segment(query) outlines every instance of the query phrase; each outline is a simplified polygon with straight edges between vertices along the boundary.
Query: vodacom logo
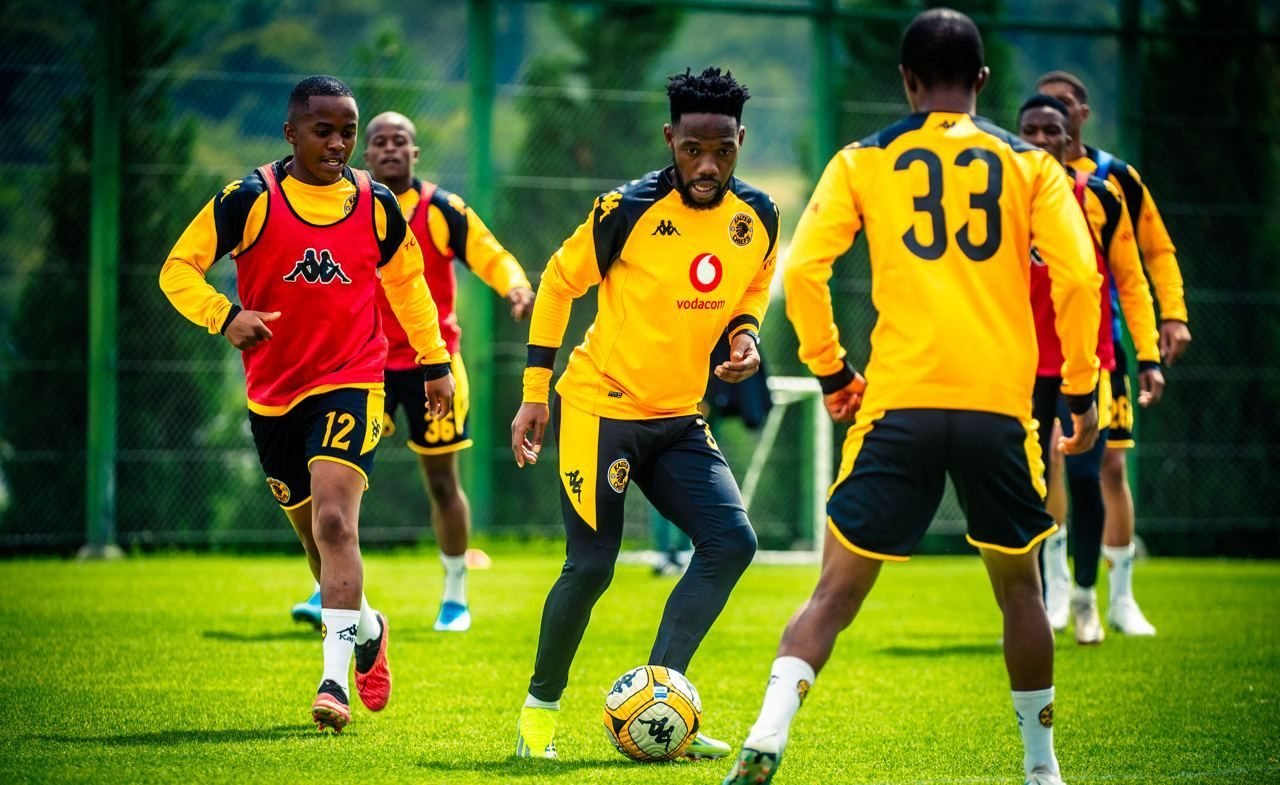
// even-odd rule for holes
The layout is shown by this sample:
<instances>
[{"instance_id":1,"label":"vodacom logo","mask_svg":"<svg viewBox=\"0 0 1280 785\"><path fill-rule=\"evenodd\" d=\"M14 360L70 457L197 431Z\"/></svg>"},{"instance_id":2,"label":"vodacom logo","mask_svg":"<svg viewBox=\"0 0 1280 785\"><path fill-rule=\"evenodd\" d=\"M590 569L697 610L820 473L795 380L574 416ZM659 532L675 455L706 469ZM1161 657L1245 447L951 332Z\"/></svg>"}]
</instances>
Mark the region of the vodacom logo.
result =
<instances>
[{"instance_id":1,"label":"vodacom logo","mask_svg":"<svg viewBox=\"0 0 1280 785\"><path fill-rule=\"evenodd\" d=\"M690 281L696 290L702 293L708 293L715 289L722 280L723 272L722 263L714 254L706 253L698 256L692 261L689 272Z\"/></svg>"}]
</instances>

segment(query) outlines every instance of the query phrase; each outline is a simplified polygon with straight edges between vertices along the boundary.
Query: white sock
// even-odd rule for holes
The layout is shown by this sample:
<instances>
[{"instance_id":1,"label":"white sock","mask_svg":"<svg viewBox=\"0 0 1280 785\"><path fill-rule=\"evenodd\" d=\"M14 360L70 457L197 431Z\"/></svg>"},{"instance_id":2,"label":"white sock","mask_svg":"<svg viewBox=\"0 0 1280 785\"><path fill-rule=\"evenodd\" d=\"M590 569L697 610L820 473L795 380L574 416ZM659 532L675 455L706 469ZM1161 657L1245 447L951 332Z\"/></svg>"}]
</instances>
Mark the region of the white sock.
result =
<instances>
[{"instance_id":1,"label":"white sock","mask_svg":"<svg viewBox=\"0 0 1280 785\"><path fill-rule=\"evenodd\" d=\"M1102 552L1110 571L1109 580L1109 597L1113 606L1119 598L1127 598L1132 596L1132 575L1134 556L1136 552L1136 545L1131 541L1127 546L1103 546Z\"/></svg>"},{"instance_id":2,"label":"white sock","mask_svg":"<svg viewBox=\"0 0 1280 785\"><path fill-rule=\"evenodd\" d=\"M1046 583L1068 582L1072 579L1068 563L1067 544L1067 532L1065 527L1060 526L1058 530L1044 540L1044 558Z\"/></svg>"},{"instance_id":3,"label":"white sock","mask_svg":"<svg viewBox=\"0 0 1280 785\"><path fill-rule=\"evenodd\" d=\"M1056 774L1061 773L1053 746L1053 718L1054 686L1043 690L1031 691L1012 691L1013 702L1024 746L1024 771L1029 774L1037 768Z\"/></svg>"},{"instance_id":4,"label":"white sock","mask_svg":"<svg viewBox=\"0 0 1280 785\"><path fill-rule=\"evenodd\" d=\"M774 661L759 716L749 732L745 744L772 734L777 734L778 753L785 746L789 733L789 726L816 678L813 668L801 658L785 656Z\"/></svg>"},{"instance_id":5,"label":"white sock","mask_svg":"<svg viewBox=\"0 0 1280 785\"><path fill-rule=\"evenodd\" d=\"M360 615L360 611L356 610L322 608L321 613L324 633L323 644L324 668L322 680L333 680L343 688L344 692L348 692L348 676L353 655Z\"/></svg>"},{"instance_id":6,"label":"white sock","mask_svg":"<svg viewBox=\"0 0 1280 785\"><path fill-rule=\"evenodd\" d=\"M560 700L552 701L543 701L536 698L531 694L528 694L524 704L525 707L540 708L554 710L560 710Z\"/></svg>"},{"instance_id":7,"label":"white sock","mask_svg":"<svg viewBox=\"0 0 1280 785\"><path fill-rule=\"evenodd\" d=\"M466 605L466 576L467 572L465 554L454 556L446 555L441 551L440 558L445 570L445 584L443 601Z\"/></svg>"},{"instance_id":8,"label":"white sock","mask_svg":"<svg viewBox=\"0 0 1280 785\"><path fill-rule=\"evenodd\" d=\"M370 640L378 638L381 634L381 625L374 611L367 602L367 598L362 593L361 605L359 612L359 618L356 644L364 644Z\"/></svg>"},{"instance_id":9,"label":"white sock","mask_svg":"<svg viewBox=\"0 0 1280 785\"><path fill-rule=\"evenodd\" d=\"M1074 585L1072 591L1072 596L1071 601L1074 603L1083 604L1087 602L1092 605L1096 605L1096 587L1082 587L1078 585Z\"/></svg>"}]
</instances>

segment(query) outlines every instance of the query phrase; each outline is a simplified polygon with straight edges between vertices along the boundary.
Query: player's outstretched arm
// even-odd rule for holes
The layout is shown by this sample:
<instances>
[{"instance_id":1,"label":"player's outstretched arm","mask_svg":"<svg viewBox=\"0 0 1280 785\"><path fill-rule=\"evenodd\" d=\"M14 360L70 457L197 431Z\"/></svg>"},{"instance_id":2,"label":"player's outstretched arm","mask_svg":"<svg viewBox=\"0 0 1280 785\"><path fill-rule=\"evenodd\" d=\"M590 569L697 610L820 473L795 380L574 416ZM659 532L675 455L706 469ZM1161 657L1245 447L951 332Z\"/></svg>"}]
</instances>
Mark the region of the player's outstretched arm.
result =
<instances>
[{"instance_id":1,"label":"player's outstretched arm","mask_svg":"<svg viewBox=\"0 0 1280 785\"><path fill-rule=\"evenodd\" d=\"M506 300L510 304L512 319L522 322L532 311L534 296L532 287L523 268L511 253L501 245L477 213L455 194L448 194L433 200L429 220L432 224L432 236L446 236L454 257L462 262L486 284ZM438 195L445 193L437 190Z\"/></svg>"}]
</instances>

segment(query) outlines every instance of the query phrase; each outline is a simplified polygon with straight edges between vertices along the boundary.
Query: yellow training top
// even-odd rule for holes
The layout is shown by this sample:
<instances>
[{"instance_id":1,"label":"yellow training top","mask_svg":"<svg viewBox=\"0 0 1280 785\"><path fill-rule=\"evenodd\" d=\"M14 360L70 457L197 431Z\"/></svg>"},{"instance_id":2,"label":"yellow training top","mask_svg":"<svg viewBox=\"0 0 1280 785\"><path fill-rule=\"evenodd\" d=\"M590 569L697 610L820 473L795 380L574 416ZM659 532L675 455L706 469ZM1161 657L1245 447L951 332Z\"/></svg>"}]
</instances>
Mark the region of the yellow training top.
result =
<instances>
[{"instance_id":1,"label":"yellow training top","mask_svg":"<svg viewBox=\"0 0 1280 785\"><path fill-rule=\"evenodd\" d=\"M1176 256L1176 249L1151 194L1133 167L1103 151L1086 146L1086 156L1069 162L1067 166L1097 175L1100 161L1107 163L1106 180L1116 186L1122 194L1130 220L1136 231L1137 242L1142 254L1142 261L1155 288L1161 319L1187 322L1188 314L1185 301L1183 280Z\"/></svg>"},{"instance_id":2,"label":"yellow training top","mask_svg":"<svg viewBox=\"0 0 1280 785\"><path fill-rule=\"evenodd\" d=\"M555 354L563 339L573 300L599 283L598 313L583 342L575 348L557 388L565 401L588 413L615 419L646 419L695 413L706 387L712 350L727 328L732 336L747 329L757 333L765 314L776 257L779 215L773 201L764 193L732 177L722 202L712 209L698 209L685 205L670 168L652 173L598 197L590 215L550 260L539 284L530 330L529 365L525 372L524 401L545 403Z\"/></svg>"},{"instance_id":3,"label":"yellow training top","mask_svg":"<svg viewBox=\"0 0 1280 785\"><path fill-rule=\"evenodd\" d=\"M917 407L987 411L1029 419L1038 352L1029 289L1030 248L1034 242L1049 269L1057 329L1063 348L1063 390L1070 396L1092 393L1099 364L1095 352L1100 315L1100 280L1088 228L1059 162L982 118L959 113L917 113L839 152L827 166L798 225L785 271L786 309L799 337L801 358L831 392L853 379L834 322L829 283L834 261L849 250L859 230L866 233L870 249L872 297L878 316L872 335L862 412L869 417L886 410Z\"/></svg>"}]
</instances>

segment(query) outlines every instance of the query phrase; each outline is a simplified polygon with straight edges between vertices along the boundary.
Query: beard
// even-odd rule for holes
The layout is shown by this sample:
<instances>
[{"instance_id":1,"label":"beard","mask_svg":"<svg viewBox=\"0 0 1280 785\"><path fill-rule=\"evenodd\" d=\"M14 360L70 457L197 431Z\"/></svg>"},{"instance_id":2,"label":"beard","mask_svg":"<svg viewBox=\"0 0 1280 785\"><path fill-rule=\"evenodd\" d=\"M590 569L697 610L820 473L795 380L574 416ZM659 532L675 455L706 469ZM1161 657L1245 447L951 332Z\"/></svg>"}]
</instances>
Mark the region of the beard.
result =
<instances>
[{"instance_id":1,"label":"beard","mask_svg":"<svg viewBox=\"0 0 1280 785\"><path fill-rule=\"evenodd\" d=\"M694 182L704 182L709 183L714 182L717 186L716 196L708 202L700 202L693 199L691 189L692 183L685 183L673 157L673 177L676 188L680 194L683 204L693 210L712 210L719 206L723 200L728 190L728 179L724 184L711 180L700 180Z\"/></svg>"}]
</instances>

